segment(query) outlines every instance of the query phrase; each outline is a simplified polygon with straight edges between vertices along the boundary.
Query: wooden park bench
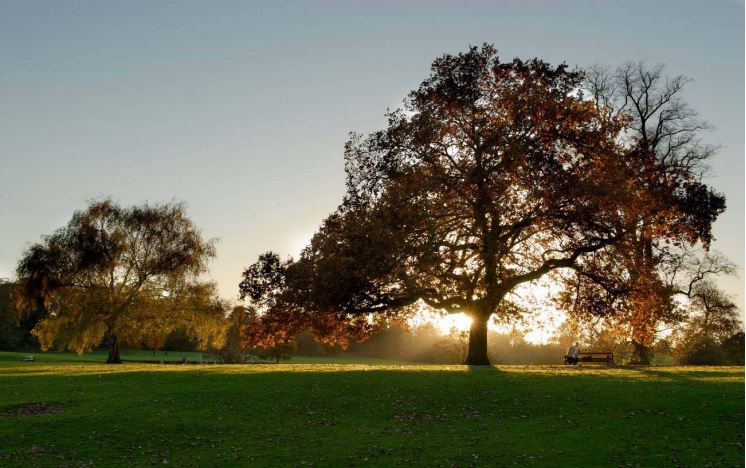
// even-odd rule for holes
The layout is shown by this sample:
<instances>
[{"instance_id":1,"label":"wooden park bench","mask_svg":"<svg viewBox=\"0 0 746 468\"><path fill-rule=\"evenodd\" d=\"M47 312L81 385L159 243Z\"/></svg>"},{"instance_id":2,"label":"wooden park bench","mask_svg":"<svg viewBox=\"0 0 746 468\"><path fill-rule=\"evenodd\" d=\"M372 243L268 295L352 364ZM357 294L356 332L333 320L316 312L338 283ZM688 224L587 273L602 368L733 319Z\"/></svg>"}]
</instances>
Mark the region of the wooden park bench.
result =
<instances>
[{"instance_id":1,"label":"wooden park bench","mask_svg":"<svg viewBox=\"0 0 746 468\"><path fill-rule=\"evenodd\" d=\"M614 365L613 352L579 352L578 355L578 363L582 363L597 362L606 363L608 367ZM566 356L565 358L565 364L569 363Z\"/></svg>"},{"instance_id":2,"label":"wooden park bench","mask_svg":"<svg viewBox=\"0 0 746 468\"><path fill-rule=\"evenodd\" d=\"M29 355L28 356L24 356L19 359L23 362L28 362L35 361L35 356Z\"/></svg>"}]
</instances>

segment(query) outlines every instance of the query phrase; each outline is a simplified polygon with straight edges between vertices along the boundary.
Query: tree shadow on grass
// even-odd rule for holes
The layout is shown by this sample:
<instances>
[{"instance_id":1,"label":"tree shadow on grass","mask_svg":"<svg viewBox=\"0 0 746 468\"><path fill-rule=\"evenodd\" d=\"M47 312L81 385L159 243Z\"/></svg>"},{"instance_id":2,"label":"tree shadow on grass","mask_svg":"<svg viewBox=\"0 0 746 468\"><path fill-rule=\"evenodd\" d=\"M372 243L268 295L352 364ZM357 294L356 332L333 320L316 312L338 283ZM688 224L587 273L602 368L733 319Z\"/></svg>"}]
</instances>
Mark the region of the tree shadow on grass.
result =
<instances>
[{"instance_id":1,"label":"tree shadow on grass","mask_svg":"<svg viewBox=\"0 0 746 468\"><path fill-rule=\"evenodd\" d=\"M461 366L466 369L467 372L501 372L494 364L486 365L470 365L462 364Z\"/></svg>"}]
</instances>

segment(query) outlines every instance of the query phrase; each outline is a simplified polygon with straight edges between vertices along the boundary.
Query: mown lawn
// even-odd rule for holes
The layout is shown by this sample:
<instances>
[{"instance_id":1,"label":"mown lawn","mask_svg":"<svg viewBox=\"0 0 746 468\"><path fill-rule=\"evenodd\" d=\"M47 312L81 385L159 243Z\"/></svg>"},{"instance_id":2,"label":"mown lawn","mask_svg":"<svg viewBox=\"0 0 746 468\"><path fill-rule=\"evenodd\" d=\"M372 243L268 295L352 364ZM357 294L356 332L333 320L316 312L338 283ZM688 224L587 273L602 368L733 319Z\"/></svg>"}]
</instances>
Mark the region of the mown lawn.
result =
<instances>
[{"instance_id":1,"label":"mown lawn","mask_svg":"<svg viewBox=\"0 0 746 468\"><path fill-rule=\"evenodd\" d=\"M144 364L105 365L94 363L17 362L17 355L0 354L0 466L122 466L162 464L181 466L389 465L456 466L486 465L665 466L744 465L744 369L691 367L624 369L507 366L487 368L440 366L361 364L269 364L234 366L195 366ZM46 406L18 407L30 403L42 403Z\"/></svg>"},{"instance_id":2,"label":"mown lawn","mask_svg":"<svg viewBox=\"0 0 746 468\"><path fill-rule=\"evenodd\" d=\"M8 362L13 363L20 362L22 357L33 356L36 363L63 363L67 364L84 363L105 363L107 358L107 352L102 349L80 355L70 352L6 352L0 351L0 364ZM155 363L177 363L184 358L190 363L206 362L215 359L207 353L193 352L137 350L123 350L120 357L124 363L132 362L151 361ZM389 359L360 357L341 354L337 356L320 357L300 356L293 356L290 363L299 364L411 364L411 362ZM256 361L260 363L267 361Z\"/></svg>"}]
</instances>

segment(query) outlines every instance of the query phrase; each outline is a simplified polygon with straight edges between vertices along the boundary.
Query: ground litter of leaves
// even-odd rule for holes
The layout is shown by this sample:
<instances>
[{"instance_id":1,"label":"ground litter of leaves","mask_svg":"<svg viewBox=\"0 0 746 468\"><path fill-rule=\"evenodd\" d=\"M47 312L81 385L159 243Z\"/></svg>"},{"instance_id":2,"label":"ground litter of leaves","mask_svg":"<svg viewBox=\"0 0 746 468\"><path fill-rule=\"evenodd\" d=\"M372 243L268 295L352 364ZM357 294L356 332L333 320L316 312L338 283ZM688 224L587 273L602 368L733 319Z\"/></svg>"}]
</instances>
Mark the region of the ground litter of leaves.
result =
<instances>
[{"instance_id":1,"label":"ground litter of leaves","mask_svg":"<svg viewBox=\"0 0 746 468\"><path fill-rule=\"evenodd\" d=\"M34 416L57 413L62 411L64 409L59 405L52 404L41 402L32 402L30 403L23 403L4 408L0 411L0 415L5 416L14 416L19 417Z\"/></svg>"},{"instance_id":2,"label":"ground litter of leaves","mask_svg":"<svg viewBox=\"0 0 746 468\"><path fill-rule=\"evenodd\" d=\"M744 369L740 367L691 367L624 369L517 366L470 368L461 366L294 364L195 367L148 364L112 366L93 364L0 363L0 466L131 466L172 464L179 466L388 466L392 465L461 466L527 465L536 466L744 466ZM13 408L38 408L39 402L53 402L58 411L24 415L5 414Z\"/></svg>"}]
</instances>

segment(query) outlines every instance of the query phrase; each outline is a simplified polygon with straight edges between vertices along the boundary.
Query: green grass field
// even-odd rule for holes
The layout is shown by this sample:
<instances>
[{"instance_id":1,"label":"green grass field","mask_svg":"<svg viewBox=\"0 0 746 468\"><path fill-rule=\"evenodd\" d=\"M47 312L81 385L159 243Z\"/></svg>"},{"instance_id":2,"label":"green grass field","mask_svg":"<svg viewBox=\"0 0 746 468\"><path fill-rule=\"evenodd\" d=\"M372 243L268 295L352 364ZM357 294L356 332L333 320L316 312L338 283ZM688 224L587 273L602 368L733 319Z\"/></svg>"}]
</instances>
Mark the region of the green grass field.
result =
<instances>
[{"instance_id":1,"label":"green grass field","mask_svg":"<svg viewBox=\"0 0 746 468\"><path fill-rule=\"evenodd\" d=\"M101 355L42 354L35 363L20 363L21 353L0 353L0 466L124 466L162 464L181 466L389 465L456 466L489 465L602 466L744 465L744 368L689 367L623 369L507 366L486 368L365 363L265 364L222 366L139 364L103 365ZM38 402L45 406L18 406Z\"/></svg>"},{"instance_id":2,"label":"green grass field","mask_svg":"<svg viewBox=\"0 0 746 468\"><path fill-rule=\"evenodd\" d=\"M79 355L74 353L64 352L0 352L0 363L18 363L22 357L31 356L35 357L35 363L60 364L93 363L105 363L108 353L104 350L97 350ZM121 358L124 363L133 362L150 361L156 364L163 361L171 364L184 358L193 363L211 360L210 355L206 353L192 352L166 351L126 350L121 353ZM389 359L357 357L342 354L337 356L322 357L294 356L290 362L294 364L382 364L386 365L411 364L411 362ZM266 361L256 361L261 363Z\"/></svg>"}]
</instances>

